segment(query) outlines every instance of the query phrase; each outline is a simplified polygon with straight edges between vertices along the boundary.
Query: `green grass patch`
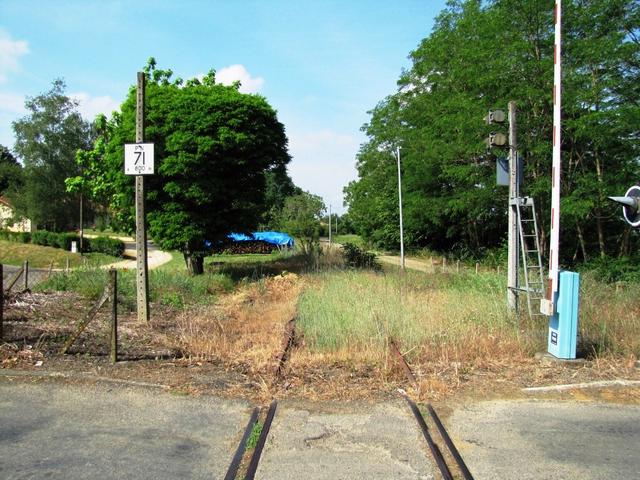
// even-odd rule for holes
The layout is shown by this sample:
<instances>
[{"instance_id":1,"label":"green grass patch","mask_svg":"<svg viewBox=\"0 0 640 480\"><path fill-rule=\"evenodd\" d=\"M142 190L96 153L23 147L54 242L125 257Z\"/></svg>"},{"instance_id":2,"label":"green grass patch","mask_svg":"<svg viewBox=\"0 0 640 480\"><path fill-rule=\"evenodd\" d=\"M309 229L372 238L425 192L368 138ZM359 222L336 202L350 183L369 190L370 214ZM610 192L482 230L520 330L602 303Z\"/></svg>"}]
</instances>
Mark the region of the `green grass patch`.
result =
<instances>
[{"instance_id":1,"label":"green grass patch","mask_svg":"<svg viewBox=\"0 0 640 480\"><path fill-rule=\"evenodd\" d=\"M263 424L260 422L256 422L254 425L250 435L246 443L246 449L249 450L255 449L257 445L259 438L263 428Z\"/></svg>"},{"instance_id":2,"label":"green grass patch","mask_svg":"<svg viewBox=\"0 0 640 480\"><path fill-rule=\"evenodd\" d=\"M20 266L26 259L33 268L48 268L53 261L53 269L65 268L67 260L72 268L79 267L83 265L94 266L103 265L120 260L115 257L99 253L91 253L82 255L65 251L58 248L29 244L18 243L0 240L0 263Z\"/></svg>"},{"instance_id":3,"label":"green grass patch","mask_svg":"<svg viewBox=\"0 0 640 480\"><path fill-rule=\"evenodd\" d=\"M359 235L353 234L347 234L343 235L334 235L331 240L340 244L351 243L359 247L363 248L366 246L365 243Z\"/></svg>"},{"instance_id":4,"label":"green grass patch","mask_svg":"<svg viewBox=\"0 0 640 480\"><path fill-rule=\"evenodd\" d=\"M385 345L389 336L399 340L405 348L416 348L420 346L446 343L459 344L483 332L515 336L515 330L506 306L503 281L494 275L480 275L440 276L408 271L404 276L354 271L328 273L320 277L320 287L307 290L300 299L298 324L304 332L305 338L314 349L332 351L343 350L378 350Z\"/></svg>"}]
</instances>

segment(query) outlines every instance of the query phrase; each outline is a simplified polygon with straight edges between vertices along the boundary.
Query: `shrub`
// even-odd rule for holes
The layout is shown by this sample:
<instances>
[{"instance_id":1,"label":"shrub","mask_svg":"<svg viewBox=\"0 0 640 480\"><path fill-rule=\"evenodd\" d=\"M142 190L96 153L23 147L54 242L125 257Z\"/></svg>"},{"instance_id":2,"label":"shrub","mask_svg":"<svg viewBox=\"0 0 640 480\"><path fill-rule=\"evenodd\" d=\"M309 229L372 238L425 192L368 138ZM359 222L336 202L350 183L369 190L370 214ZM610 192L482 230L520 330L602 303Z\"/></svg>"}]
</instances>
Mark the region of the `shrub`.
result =
<instances>
[{"instance_id":1,"label":"shrub","mask_svg":"<svg viewBox=\"0 0 640 480\"><path fill-rule=\"evenodd\" d=\"M39 230L31 234L33 235L31 240L33 244L44 246L48 246L52 244L50 243L52 236L51 238L52 233L44 230Z\"/></svg>"},{"instance_id":2,"label":"shrub","mask_svg":"<svg viewBox=\"0 0 640 480\"><path fill-rule=\"evenodd\" d=\"M114 238L106 237L97 237L91 239L88 246L91 252L98 252L117 257L122 257L125 247L124 243L120 240Z\"/></svg>"},{"instance_id":3,"label":"shrub","mask_svg":"<svg viewBox=\"0 0 640 480\"><path fill-rule=\"evenodd\" d=\"M597 258L591 261L579 270L586 271L593 271L596 279L605 283L612 283L620 281L633 282L640 282L640 258L622 257L612 258L614 257L606 257L602 258Z\"/></svg>"},{"instance_id":4,"label":"shrub","mask_svg":"<svg viewBox=\"0 0 640 480\"><path fill-rule=\"evenodd\" d=\"M29 243L31 240L31 234L28 232L13 232L6 230L0 230L0 239L12 242L21 243Z\"/></svg>"},{"instance_id":5,"label":"shrub","mask_svg":"<svg viewBox=\"0 0 640 480\"><path fill-rule=\"evenodd\" d=\"M374 253L366 251L352 243L347 242L343 246L343 253L346 265L352 268L366 268L378 270L380 266L376 260L376 256Z\"/></svg>"},{"instance_id":6,"label":"shrub","mask_svg":"<svg viewBox=\"0 0 640 480\"><path fill-rule=\"evenodd\" d=\"M71 251L71 245L75 240L78 250L80 246L80 239L78 235L74 233L58 233L56 239L56 246L67 251ZM83 246L86 250L84 243L84 238L83 241Z\"/></svg>"}]
</instances>

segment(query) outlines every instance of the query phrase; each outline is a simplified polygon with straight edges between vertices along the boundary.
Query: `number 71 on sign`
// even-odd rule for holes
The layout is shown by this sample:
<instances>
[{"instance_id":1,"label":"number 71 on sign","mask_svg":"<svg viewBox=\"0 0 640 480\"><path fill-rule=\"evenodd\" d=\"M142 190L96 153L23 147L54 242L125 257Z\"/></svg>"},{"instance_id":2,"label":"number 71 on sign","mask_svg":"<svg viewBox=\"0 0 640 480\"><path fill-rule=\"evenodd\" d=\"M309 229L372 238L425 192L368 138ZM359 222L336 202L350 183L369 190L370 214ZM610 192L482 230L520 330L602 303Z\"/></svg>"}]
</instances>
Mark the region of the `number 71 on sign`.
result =
<instances>
[{"instance_id":1,"label":"number 71 on sign","mask_svg":"<svg viewBox=\"0 0 640 480\"><path fill-rule=\"evenodd\" d=\"M154 143L138 143L136 144L125 144L125 175L150 175L154 174Z\"/></svg>"}]
</instances>

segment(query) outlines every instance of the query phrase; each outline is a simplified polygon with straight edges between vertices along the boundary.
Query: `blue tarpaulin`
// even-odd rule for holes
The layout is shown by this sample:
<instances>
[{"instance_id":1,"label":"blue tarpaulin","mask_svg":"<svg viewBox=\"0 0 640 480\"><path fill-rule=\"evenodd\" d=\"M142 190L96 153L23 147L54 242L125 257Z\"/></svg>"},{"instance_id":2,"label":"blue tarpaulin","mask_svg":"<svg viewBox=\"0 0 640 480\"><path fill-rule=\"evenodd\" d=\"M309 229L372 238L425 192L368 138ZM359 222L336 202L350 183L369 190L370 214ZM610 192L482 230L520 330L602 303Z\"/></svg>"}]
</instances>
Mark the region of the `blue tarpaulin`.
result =
<instances>
[{"instance_id":1,"label":"blue tarpaulin","mask_svg":"<svg viewBox=\"0 0 640 480\"><path fill-rule=\"evenodd\" d=\"M246 241L254 241L256 240L261 241L281 247L285 247L292 248L294 245L294 239L285 233L272 231L264 231L262 232L254 232L249 235L238 233L232 233L227 236L230 239L237 242Z\"/></svg>"}]
</instances>

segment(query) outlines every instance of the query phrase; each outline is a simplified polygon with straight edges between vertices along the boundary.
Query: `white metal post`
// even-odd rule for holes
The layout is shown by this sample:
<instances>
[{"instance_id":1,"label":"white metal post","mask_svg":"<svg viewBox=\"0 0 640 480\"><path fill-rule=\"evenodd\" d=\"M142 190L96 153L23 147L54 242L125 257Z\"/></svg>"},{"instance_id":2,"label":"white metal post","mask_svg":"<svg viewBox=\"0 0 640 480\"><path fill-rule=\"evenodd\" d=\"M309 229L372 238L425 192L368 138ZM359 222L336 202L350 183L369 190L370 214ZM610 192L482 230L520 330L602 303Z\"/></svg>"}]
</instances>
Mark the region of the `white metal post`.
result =
<instances>
[{"instance_id":1,"label":"white metal post","mask_svg":"<svg viewBox=\"0 0 640 480\"><path fill-rule=\"evenodd\" d=\"M331 208L331 204L329 204L329 242L330 246L332 242L332 227Z\"/></svg>"},{"instance_id":2,"label":"white metal post","mask_svg":"<svg viewBox=\"0 0 640 480\"><path fill-rule=\"evenodd\" d=\"M404 246L403 231L403 221L402 198L401 169L400 156L400 149L399 145L396 149L397 164L398 174L398 195L399 199L400 235L400 248L401 270L404 271L405 269Z\"/></svg>"}]
</instances>

